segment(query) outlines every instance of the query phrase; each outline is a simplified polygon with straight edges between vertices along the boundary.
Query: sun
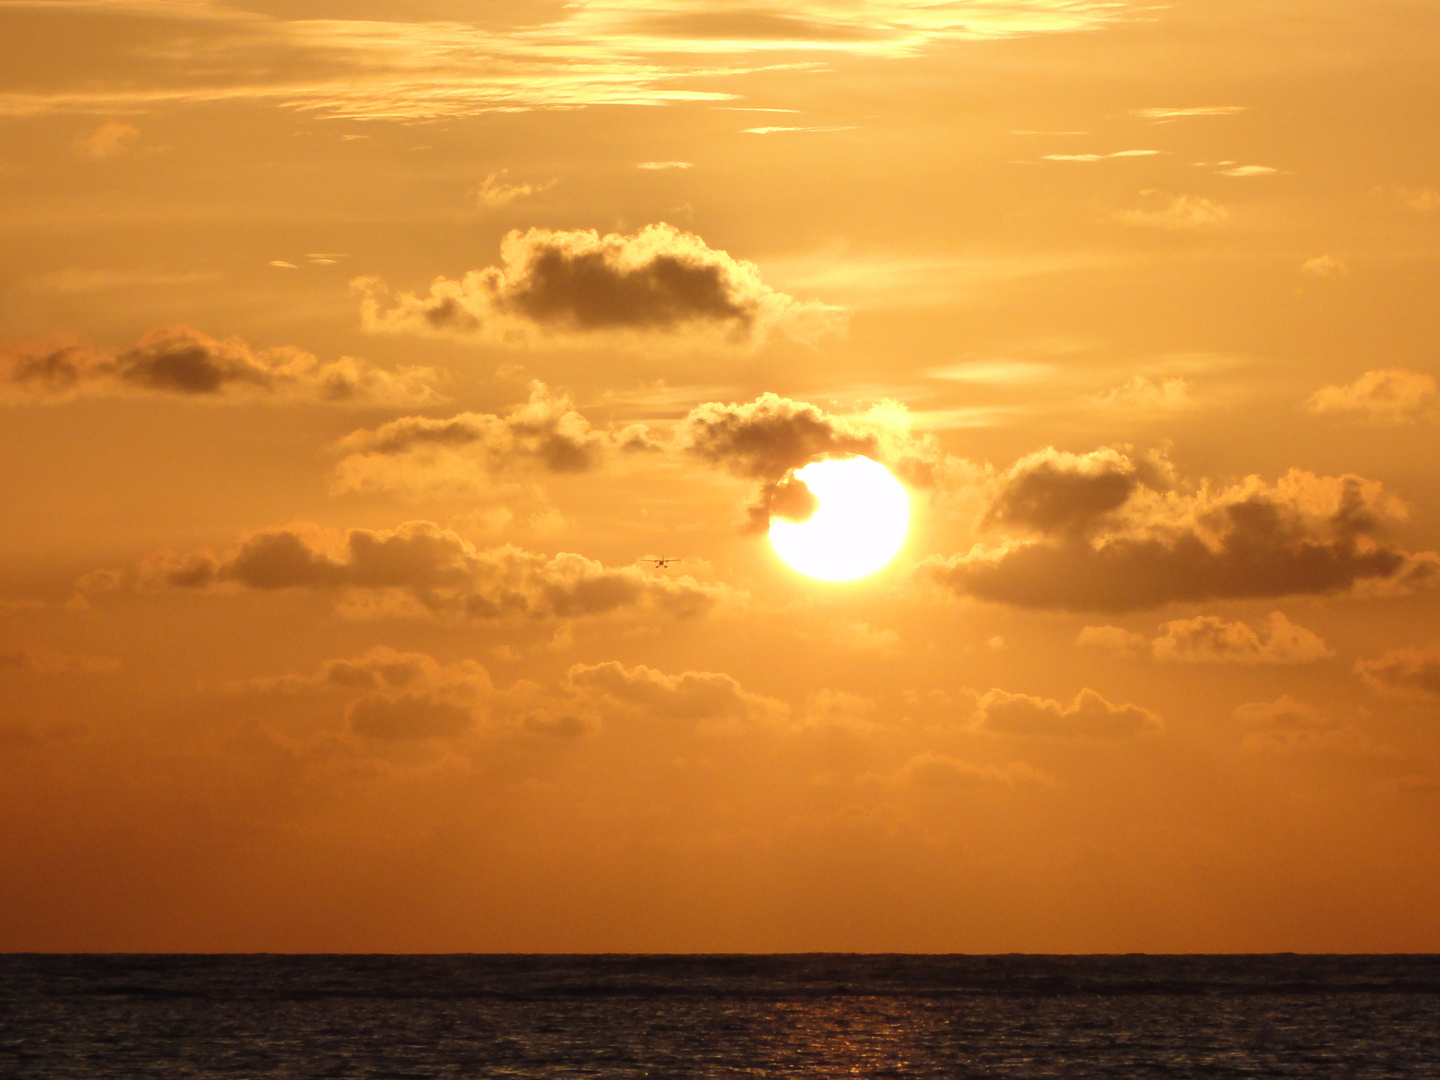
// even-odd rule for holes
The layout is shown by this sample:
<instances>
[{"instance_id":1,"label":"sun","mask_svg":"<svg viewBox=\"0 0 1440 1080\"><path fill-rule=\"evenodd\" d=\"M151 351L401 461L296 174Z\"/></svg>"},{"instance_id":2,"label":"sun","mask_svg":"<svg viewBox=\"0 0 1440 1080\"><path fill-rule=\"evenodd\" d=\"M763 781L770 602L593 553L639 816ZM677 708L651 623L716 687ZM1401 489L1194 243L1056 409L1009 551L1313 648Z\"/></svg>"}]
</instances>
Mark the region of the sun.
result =
<instances>
[{"instance_id":1,"label":"sun","mask_svg":"<svg viewBox=\"0 0 1440 1080\"><path fill-rule=\"evenodd\" d=\"M792 520L772 514L769 536L774 549L787 564L804 574L824 580L837 581L859 578L880 569L896 555L905 540L909 518L909 500L905 489L883 465L866 457L819 460L792 472L785 482L800 481L813 497L814 511L806 520Z\"/></svg>"}]
</instances>

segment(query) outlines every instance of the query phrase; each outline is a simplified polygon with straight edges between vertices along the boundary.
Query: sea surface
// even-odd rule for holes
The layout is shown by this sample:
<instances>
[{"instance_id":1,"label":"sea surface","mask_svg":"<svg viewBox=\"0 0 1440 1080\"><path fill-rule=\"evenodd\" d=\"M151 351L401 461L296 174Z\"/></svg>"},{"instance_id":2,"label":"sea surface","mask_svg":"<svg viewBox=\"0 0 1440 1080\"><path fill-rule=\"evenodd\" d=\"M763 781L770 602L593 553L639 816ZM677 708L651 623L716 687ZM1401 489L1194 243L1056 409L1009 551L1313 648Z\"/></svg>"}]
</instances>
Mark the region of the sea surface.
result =
<instances>
[{"instance_id":1,"label":"sea surface","mask_svg":"<svg viewBox=\"0 0 1440 1080\"><path fill-rule=\"evenodd\" d=\"M1002 1077L1019 1078L1440 1077L1440 956L542 956L0 955L0 1078L462 1078Z\"/></svg>"}]
</instances>

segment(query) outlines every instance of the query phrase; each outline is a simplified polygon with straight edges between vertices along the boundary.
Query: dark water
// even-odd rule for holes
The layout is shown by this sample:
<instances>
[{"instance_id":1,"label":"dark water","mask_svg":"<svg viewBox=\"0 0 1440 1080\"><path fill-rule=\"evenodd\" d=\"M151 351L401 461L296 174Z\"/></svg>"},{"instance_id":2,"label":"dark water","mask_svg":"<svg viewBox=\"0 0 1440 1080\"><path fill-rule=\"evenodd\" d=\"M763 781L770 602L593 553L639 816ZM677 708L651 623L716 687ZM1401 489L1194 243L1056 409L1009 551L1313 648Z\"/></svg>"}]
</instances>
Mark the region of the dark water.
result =
<instances>
[{"instance_id":1,"label":"dark water","mask_svg":"<svg viewBox=\"0 0 1440 1080\"><path fill-rule=\"evenodd\" d=\"M816 956L757 957L285 956L22 956L0 956L0 1077L456 1078L1005 1077L1440 1077L1440 957L1260 957Z\"/></svg>"}]
</instances>

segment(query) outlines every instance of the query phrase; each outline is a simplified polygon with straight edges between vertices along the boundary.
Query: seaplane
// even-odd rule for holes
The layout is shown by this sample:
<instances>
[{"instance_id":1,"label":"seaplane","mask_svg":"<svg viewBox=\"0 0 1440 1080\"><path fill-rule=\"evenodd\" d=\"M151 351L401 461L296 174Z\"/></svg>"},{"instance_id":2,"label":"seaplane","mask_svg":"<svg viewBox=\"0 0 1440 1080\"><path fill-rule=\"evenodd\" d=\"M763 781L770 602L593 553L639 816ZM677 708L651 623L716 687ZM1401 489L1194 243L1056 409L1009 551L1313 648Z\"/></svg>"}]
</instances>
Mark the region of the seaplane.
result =
<instances>
[{"instance_id":1,"label":"seaplane","mask_svg":"<svg viewBox=\"0 0 1440 1080\"><path fill-rule=\"evenodd\" d=\"M673 564L684 561L682 557L646 557L638 561L653 564L657 569L662 570Z\"/></svg>"}]
</instances>

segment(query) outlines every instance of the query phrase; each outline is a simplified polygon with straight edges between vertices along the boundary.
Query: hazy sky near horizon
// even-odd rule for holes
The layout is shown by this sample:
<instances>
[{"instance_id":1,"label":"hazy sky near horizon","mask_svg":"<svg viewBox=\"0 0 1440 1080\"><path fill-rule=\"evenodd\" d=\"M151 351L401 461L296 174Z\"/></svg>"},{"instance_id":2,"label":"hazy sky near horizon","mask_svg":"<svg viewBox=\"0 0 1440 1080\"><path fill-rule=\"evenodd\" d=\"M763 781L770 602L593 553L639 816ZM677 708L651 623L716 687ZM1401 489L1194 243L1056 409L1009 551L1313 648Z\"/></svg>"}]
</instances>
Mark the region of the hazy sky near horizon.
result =
<instances>
[{"instance_id":1,"label":"hazy sky near horizon","mask_svg":"<svg viewBox=\"0 0 1440 1080\"><path fill-rule=\"evenodd\" d=\"M235 0L0 0L0 951L1440 951L1440 204L1440 10L1429 0L745 0ZM872 577L827 584L781 563L763 533L788 472L820 457L861 453L883 462L911 493L911 528L901 555Z\"/></svg>"}]
</instances>

